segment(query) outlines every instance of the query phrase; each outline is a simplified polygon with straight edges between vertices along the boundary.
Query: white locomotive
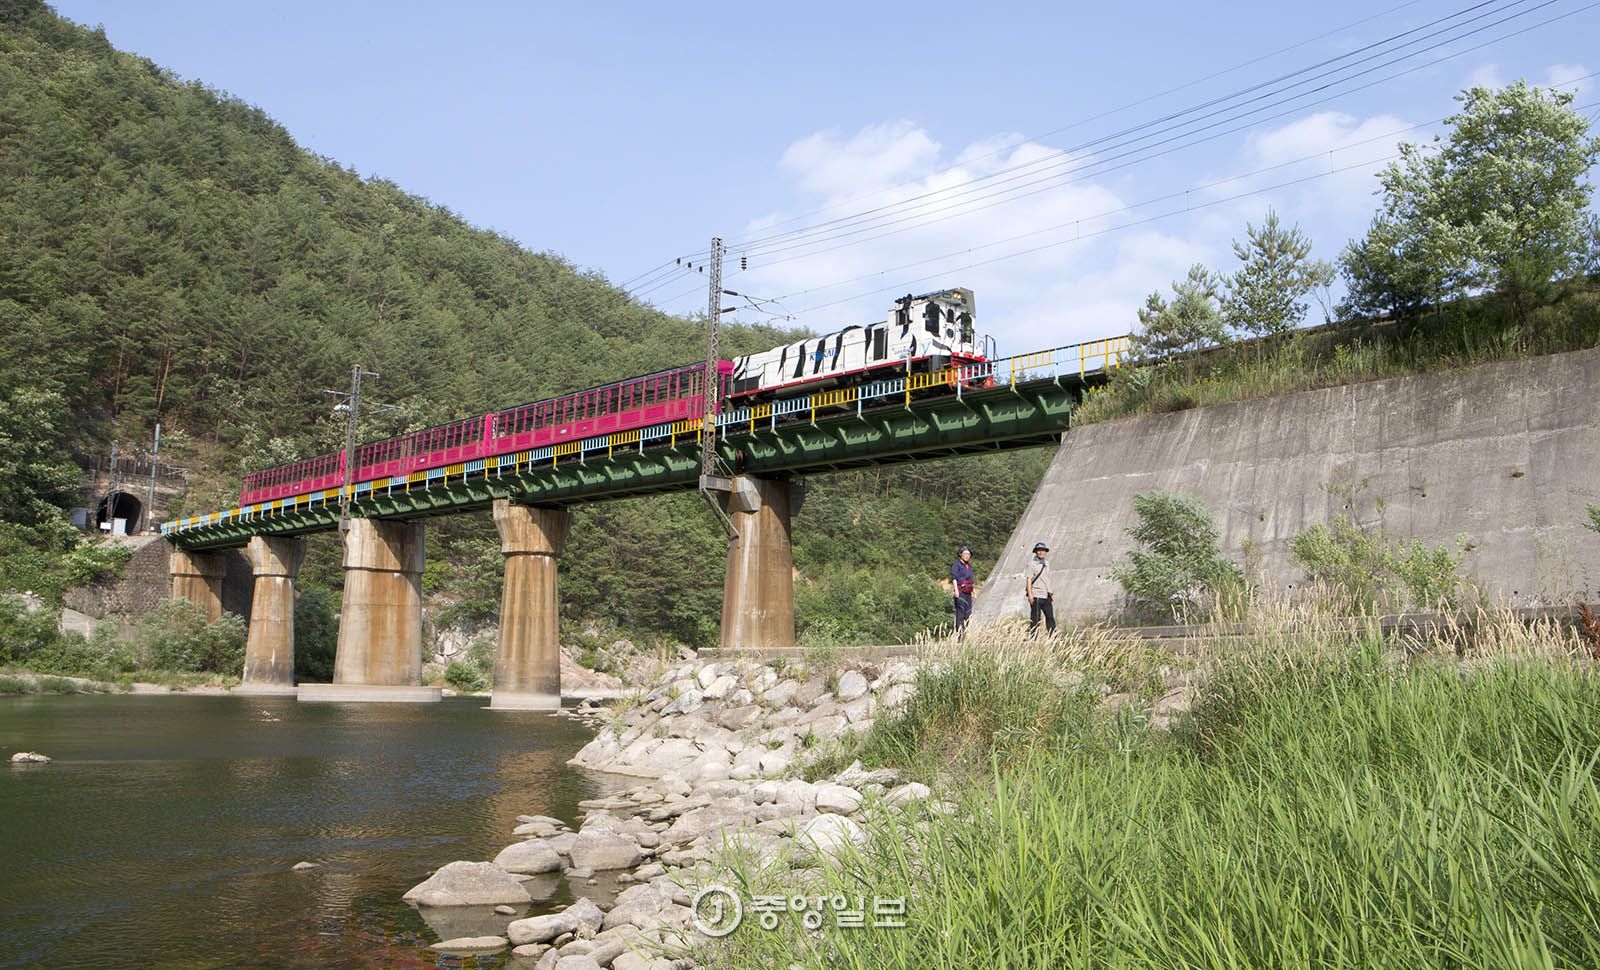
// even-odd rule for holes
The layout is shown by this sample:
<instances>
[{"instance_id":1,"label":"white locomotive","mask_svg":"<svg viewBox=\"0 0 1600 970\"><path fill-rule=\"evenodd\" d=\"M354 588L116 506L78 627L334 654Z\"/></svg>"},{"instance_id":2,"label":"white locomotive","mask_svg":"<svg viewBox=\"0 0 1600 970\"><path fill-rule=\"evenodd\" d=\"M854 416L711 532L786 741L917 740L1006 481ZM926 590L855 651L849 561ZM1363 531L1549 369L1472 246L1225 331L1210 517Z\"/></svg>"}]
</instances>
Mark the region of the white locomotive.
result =
<instances>
[{"instance_id":1,"label":"white locomotive","mask_svg":"<svg viewBox=\"0 0 1600 970\"><path fill-rule=\"evenodd\" d=\"M810 391L837 385L861 383L914 372L938 371L950 366L987 360L992 354L992 340L978 337L974 328L975 310L972 290L954 288L921 295L908 295L896 301L884 323L852 327L734 359L727 394L730 401L741 404L773 398L798 389Z\"/></svg>"}]
</instances>

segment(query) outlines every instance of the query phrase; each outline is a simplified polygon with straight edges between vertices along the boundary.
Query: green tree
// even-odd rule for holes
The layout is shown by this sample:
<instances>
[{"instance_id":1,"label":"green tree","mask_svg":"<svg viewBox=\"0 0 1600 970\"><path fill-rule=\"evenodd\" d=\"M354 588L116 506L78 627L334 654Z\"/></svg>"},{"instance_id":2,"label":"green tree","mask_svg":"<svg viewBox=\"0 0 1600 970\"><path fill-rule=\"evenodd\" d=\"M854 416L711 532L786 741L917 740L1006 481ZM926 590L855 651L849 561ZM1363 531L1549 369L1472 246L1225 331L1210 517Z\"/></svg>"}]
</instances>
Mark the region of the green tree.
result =
<instances>
[{"instance_id":1,"label":"green tree","mask_svg":"<svg viewBox=\"0 0 1600 970\"><path fill-rule=\"evenodd\" d=\"M1236 331L1260 337L1279 336L1294 329L1303 321L1307 308L1304 300L1315 289L1331 282L1334 275L1332 266L1327 261L1310 259L1312 244L1296 225L1285 230L1274 210L1269 208L1261 227L1247 223L1246 240L1233 242L1233 252L1243 265L1226 280L1226 293L1222 300L1222 317Z\"/></svg>"},{"instance_id":2,"label":"green tree","mask_svg":"<svg viewBox=\"0 0 1600 970\"><path fill-rule=\"evenodd\" d=\"M1158 292L1151 293L1138 313L1139 329L1134 336L1136 352L1143 359L1160 362L1178 354L1220 344L1226 342L1226 332L1217 302L1218 288L1215 276L1200 263L1190 267L1186 278L1172 283L1173 297L1169 302Z\"/></svg>"},{"instance_id":3,"label":"green tree","mask_svg":"<svg viewBox=\"0 0 1600 970\"><path fill-rule=\"evenodd\" d=\"M66 429L71 425L65 402L55 391L28 386L0 387L0 519L30 525L58 516L77 494L79 473L66 446Z\"/></svg>"},{"instance_id":4,"label":"green tree","mask_svg":"<svg viewBox=\"0 0 1600 970\"><path fill-rule=\"evenodd\" d=\"M1242 573L1220 552L1220 533L1208 509L1195 498L1158 491L1136 494L1133 500L1137 521L1126 533L1136 544L1127 561L1113 565L1112 575L1123 587L1135 612L1167 619L1213 604L1219 593L1242 586Z\"/></svg>"},{"instance_id":5,"label":"green tree","mask_svg":"<svg viewBox=\"0 0 1600 970\"><path fill-rule=\"evenodd\" d=\"M1350 294L1341 309L1352 314L1413 310L1426 299L1442 301L1485 291L1502 296L1520 323L1533 307L1552 298L1551 284L1578 274L1593 257L1594 222L1587 210L1592 190L1585 176L1600 153L1600 139L1590 137L1587 119L1572 108L1573 95L1532 87L1520 81L1499 90L1475 87L1458 96L1463 110L1448 119L1449 137L1428 147L1402 144L1400 158L1380 173L1384 200L1366 238L1349 243L1340 261Z\"/></svg>"},{"instance_id":6,"label":"green tree","mask_svg":"<svg viewBox=\"0 0 1600 970\"><path fill-rule=\"evenodd\" d=\"M301 590L296 598L294 609L294 658L295 678L298 683L326 683L332 680L336 654L338 619L333 596L324 590L311 588Z\"/></svg>"}]
</instances>

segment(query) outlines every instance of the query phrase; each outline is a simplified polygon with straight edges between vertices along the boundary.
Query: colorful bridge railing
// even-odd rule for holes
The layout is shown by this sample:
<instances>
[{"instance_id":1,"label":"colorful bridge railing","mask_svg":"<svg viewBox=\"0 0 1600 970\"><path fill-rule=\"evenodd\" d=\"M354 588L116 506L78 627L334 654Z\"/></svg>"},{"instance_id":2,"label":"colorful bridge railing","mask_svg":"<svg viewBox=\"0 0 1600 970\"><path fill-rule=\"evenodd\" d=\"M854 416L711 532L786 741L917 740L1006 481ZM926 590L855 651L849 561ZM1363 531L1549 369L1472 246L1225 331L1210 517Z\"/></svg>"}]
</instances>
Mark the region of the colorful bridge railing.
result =
<instances>
[{"instance_id":1,"label":"colorful bridge railing","mask_svg":"<svg viewBox=\"0 0 1600 970\"><path fill-rule=\"evenodd\" d=\"M717 416L718 435L726 439L776 429L800 416L814 424L816 420L898 404L909 407L915 395L951 391L957 398L978 391L1102 374L1123 362L1131 349L1128 336L1094 341L843 388L726 411ZM701 419L690 419L644 428L630 430L396 476L354 483L349 487L352 500L376 494L390 495L479 476L495 477L577 461L700 441ZM340 489L333 488L299 496L254 504L162 523L163 536L225 523L248 522L264 517L338 505Z\"/></svg>"}]
</instances>

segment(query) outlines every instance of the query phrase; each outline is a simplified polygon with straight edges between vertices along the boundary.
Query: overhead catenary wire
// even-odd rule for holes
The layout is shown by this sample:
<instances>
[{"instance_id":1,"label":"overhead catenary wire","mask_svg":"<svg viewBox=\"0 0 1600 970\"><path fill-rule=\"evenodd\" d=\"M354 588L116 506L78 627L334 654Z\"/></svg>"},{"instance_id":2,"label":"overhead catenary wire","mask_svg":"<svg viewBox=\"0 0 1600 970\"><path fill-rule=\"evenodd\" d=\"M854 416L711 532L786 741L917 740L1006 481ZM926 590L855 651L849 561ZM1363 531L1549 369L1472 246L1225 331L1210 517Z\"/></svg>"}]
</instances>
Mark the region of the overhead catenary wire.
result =
<instances>
[{"instance_id":1,"label":"overhead catenary wire","mask_svg":"<svg viewBox=\"0 0 1600 970\"><path fill-rule=\"evenodd\" d=\"M1053 180L1031 191L1006 200L1007 204L1017 201L1116 171L1169 154L1176 150L1190 148L1252 127L1266 121L1270 121L1315 106L1356 91L1386 83L1411 73L1428 68L1448 59L1479 48L1472 48L1439 59L1415 66L1350 90L1343 91L1309 104L1297 105L1267 117L1213 132L1202 138L1196 138L1177 146L1171 150L1134 158L1115 165L1109 164L1137 153L1128 153L1099 160L1074 173L1075 177L1069 180L1057 182ZM796 260L816 256L910 231L983 210L981 207L942 215L899 228L856 239L826 248L811 250L774 259L766 259L761 262L764 268ZM1587 75L1574 81L1584 80L1595 75ZM1028 187L1040 184L1034 181ZM1190 135L1199 134L1191 131Z\"/></svg>"},{"instance_id":2,"label":"overhead catenary wire","mask_svg":"<svg viewBox=\"0 0 1600 970\"><path fill-rule=\"evenodd\" d=\"M1457 50L1445 56L1419 65L1415 65L1399 72L1376 80L1348 91L1339 92L1314 103L1323 103L1328 100L1348 94L1355 90L1359 90L1379 84L1386 83L1395 79L1426 68L1456 57L1475 51L1515 36L1520 35L1588 10L1600 5L1600 3L1591 3L1584 6L1540 22L1508 33L1473 46ZM1241 129L1235 128L1228 131L1220 131L1213 134L1204 139L1198 139L1176 147L1127 162L1117 167L1124 167L1164 155L1183 148L1188 148L1205 140L1209 140ZM838 283L829 283L783 295L780 299L788 299L825 289L837 287ZM780 260L767 260L762 264L767 266L801 257L788 257ZM1312 105L1300 105L1294 108L1283 112L1279 115L1301 110ZM1099 172L1084 173L1083 178L1090 174L1103 175L1110 168L1103 168ZM1583 78L1572 79L1565 83L1574 83L1594 75L1588 75ZM1038 194L1038 191L1046 191L1056 186L1050 186L1044 189L1037 190L1031 194ZM1547 2L1533 9L1536 10L1551 5ZM884 232L875 238L895 234L892 232ZM833 249L844 248L843 244L824 251L833 251ZM1263 120L1272 120L1268 119L1258 119L1252 124L1258 124ZM969 252L973 249L982 247L973 247L960 252ZM870 239L861 239L856 244L863 242L870 241ZM961 253L945 254L947 258ZM669 304L671 300L661 301L663 305ZM820 253L812 252L803 255L817 255ZM807 311L796 311L797 315ZM681 299L680 295L671 299ZM1194 135L1198 132L1191 132L1187 134ZM1248 124L1240 127L1249 127ZM895 230L899 232L908 230Z\"/></svg>"},{"instance_id":3,"label":"overhead catenary wire","mask_svg":"<svg viewBox=\"0 0 1600 970\"><path fill-rule=\"evenodd\" d=\"M946 267L936 273L908 280L898 280L894 285L875 288L838 299L805 307L795 311L796 317L881 292L897 292L906 285L1023 256L1144 225L1168 218L1237 201L1280 189L1307 183L1397 159L1401 155L1396 152L1388 155L1234 194L1194 203L1187 199L1184 207L1118 225L1090 231L1070 239L1060 240L955 267ZM944 256L882 271L893 272L950 257ZM1580 111L1600 104L1598 100L1575 108ZM1225 184L1248 176L1229 178L1213 184ZM1126 208L1131 209L1162 200L1151 200ZM1191 194L1187 191L1183 193L1170 193L1166 198ZM1580 80L1597 76L1591 73ZM859 277L856 281L871 277Z\"/></svg>"},{"instance_id":4,"label":"overhead catenary wire","mask_svg":"<svg viewBox=\"0 0 1600 970\"><path fill-rule=\"evenodd\" d=\"M1051 164L1063 164L1070 161L1072 156L1108 142L1114 146L1141 132L1154 129L1146 138L1172 128L1169 122L1219 106L1308 73L1314 74L1279 91L1292 89L1379 57L1393 56L1397 50L1370 53L1417 34L1422 35L1399 45L1397 51L1527 2L1523 0L1482 0L1455 12L1344 53L1245 87L1238 90L1084 142L1017 166L1013 166L936 192L929 192L840 218L782 233L730 242L730 249L754 254L761 247L775 242L828 235L885 212L948 202L952 198L982 190L984 184L1010 176L1008 181L1023 177L1028 170ZM1232 110L1239 105L1217 109L1201 117L1213 117L1220 111ZM1430 50L1461 37L1439 41L1424 50ZM1253 97L1250 102L1273 96L1271 92ZM1470 14L1475 14L1464 21L1449 23ZM1547 0L1535 10L1559 0ZM1342 63L1343 67L1321 70ZM1178 124L1193 123L1196 119Z\"/></svg>"},{"instance_id":5,"label":"overhead catenary wire","mask_svg":"<svg viewBox=\"0 0 1600 970\"><path fill-rule=\"evenodd\" d=\"M1422 1L1406 0L1395 6L1322 33L1167 89L1150 94L1124 104L1031 136L1023 136L1019 140L987 153L966 157L968 162L995 157L1029 142L1057 135L1146 104L1158 99L1237 72L1246 68L1392 14ZM772 226L785 225L852 205L856 202L919 183L917 179L878 189L779 221ZM958 165L951 165L930 174L937 176L956 170Z\"/></svg>"},{"instance_id":6,"label":"overhead catenary wire","mask_svg":"<svg viewBox=\"0 0 1600 970\"><path fill-rule=\"evenodd\" d=\"M1125 166L1112 166L1111 163L1150 152L1138 161L1162 156L1171 152L1153 152L1155 148L1188 139L1206 132L1217 132L1208 138L1198 138L1176 146L1171 151L1192 146L1328 100L1389 81L1437 62L1433 61L1309 103L1297 105L1263 117L1253 117L1386 68L1393 62L1379 64L1349 76L1332 80L1308 91L1280 98L1230 116L1226 114L1244 106L1234 106L1157 131L1104 147L1119 154L1094 154L1070 171L1046 175L1010 170L1001 173L1009 176L997 184L1003 185L1026 178L1030 179L1010 188L995 190L968 200L952 202L927 211L913 211L944 200L928 200L919 203L906 213L880 216L874 221L809 242L798 242L765 251L758 249L749 252L753 259L802 250L841 238L850 238L891 226L924 219L916 225L926 225L943 219L986 209L1036 195L1039 191L1020 193L1020 190L1042 185L1049 187L1072 176L1072 181ZM1561 1L1546 0L1539 6L1441 41L1396 60L1403 60L1428 52ZM1052 164L1057 167L1073 163L1078 159L1056 155ZM1217 115L1225 115L1218 120L1187 131L1182 129ZM963 189L946 195L947 199L966 194L977 189ZM1157 140L1145 145L1138 144L1163 135ZM764 265L771 265L773 260L763 259ZM1236 124L1247 118L1254 119L1243 124ZM941 219L927 219L928 216L941 216ZM1215 131L1228 125L1236 127Z\"/></svg>"}]
</instances>

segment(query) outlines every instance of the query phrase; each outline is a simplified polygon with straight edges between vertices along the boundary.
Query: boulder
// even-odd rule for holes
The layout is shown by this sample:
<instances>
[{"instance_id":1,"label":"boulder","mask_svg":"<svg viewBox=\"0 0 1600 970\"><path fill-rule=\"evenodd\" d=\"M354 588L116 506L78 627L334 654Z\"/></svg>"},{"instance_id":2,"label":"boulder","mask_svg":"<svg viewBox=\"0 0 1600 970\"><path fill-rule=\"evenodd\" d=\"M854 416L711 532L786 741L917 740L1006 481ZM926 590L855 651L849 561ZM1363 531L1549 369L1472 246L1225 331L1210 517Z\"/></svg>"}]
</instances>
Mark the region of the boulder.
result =
<instances>
[{"instance_id":1,"label":"boulder","mask_svg":"<svg viewBox=\"0 0 1600 970\"><path fill-rule=\"evenodd\" d=\"M867 679L860 672L852 670L846 672L839 677L836 695L840 702L847 702L862 697L867 694L869 687Z\"/></svg>"},{"instance_id":2,"label":"boulder","mask_svg":"<svg viewBox=\"0 0 1600 970\"><path fill-rule=\"evenodd\" d=\"M582 831L571 845L570 856L574 867L599 871L633 868L643 859L639 844L628 835L616 832L602 831Z\"/></svg>"},{"instance_id":3,"label":"boulder","mask_svg":"<svg viewBox=\"0 0 1600 970\"><path fill-rule=\"evenodd\" d=\"M628 940L613 938L597 945L588 954L602 967L610 965L614 966L613 961L630 949L631 944Z\"/></svg>"},{"instance_id":4,"label":"boulder","mask_svg":"<svg viewBox=\"0 0 1600 970\"><path fill-rule=\"evenodd\" d=\"M706 700L719 700L724 698L737 687L738 680L732 675L725 674L717 677L708 684L704 684L702 695Z\"/></svg>"},{"instance_id":5,"label":"boulder","mask_svg":"<svg viewBox=\"0 0 1600 970\"><path fill-rule=\"evenodd\" d=\"M578 937L586 939L592 938L600 931L605 915L598 905L586 897L579 899L564 912L577 922L573 931Z\"/></svg>"},{"instance_id":6,"label":"boulder","mask_svg":"<svg viewBox=\"0 0 1600 970\"><path fill-rule=\"evenodd\" d=\"M561 857L557 850L541 839L534 839L508 846L495 857L493 864L511 873L523 873L534 874L557 871L562 868Z\"/></svg>"},{"instance_id":7,"label":"boulder","mask_svg":"<svg viewBox=\"0 0 1600 970\"><path fill-rule=\"evenodd\" d=\"M761 699L763 704L770 709L777 709L787 706L793 701L800 686L795 680L783 680L766 690Z\"/></svg>"},{"instance_id":8,"label":"boulder","mask_svg":"<svg viewBox=\"0 0 1600 970\"><path fill-rule=\"evenodd\" d=\"M569 956L564 955L559 958L555 964L553 970L602 970L601 966L589 953Z\"/></svg>"},{"instance_id":9,"label":"boulder","mask_svg":"<svg viewBox=\"0 0 1600 970\"><path fill-rule=\"evenodd\" d=\"M498 950L508 945L507 938L496 936L475 936L458 938L431 944L430 949L447 952L461 952L466 951L479 952L487 950Z\"/></svg>"},{"instance_id":10,"label":"boulder","mask_svg":"<svg viewBox=\"0 0 1600 970\"><path fill-rule=\"evenodd\" d=\"M797 837L797 843L822 855L837 856L847 845L863 843L866 839L865 831L853 819L837 814L820 814L802 827Z\"/></svg>"},{"instance_id":11,"label":"boulder","mask_svg":"<svg viewBox=\"0 0 1600 970\"><path fill-rule=\"evenodd\" d=\"M518 904L531 903L531 897L520 881L493 863L457 861L446 865L428 879L409 890L402 898L421 906L444 906Z\"/></svg>"},{"instance_id":12,"label":"boulder","mask_svg":"<svg viewBox=\"0 0 1600 970\"><path fill-rule=\"evenodd\" d=\"M890 805L902 805L927 799L931 793L929 787L921 783L911 782L892 789L885 797L885 802Z\"/></svg>"},{"instance_id":13,"label":"boulder","mask_svg":"<svg viewBox=\"0 0 1600 970\"><path fill-rule=\"evenodd\" d=\"M568 934L580 937L593 937L604 920L604 914L590 899L582 898L562 912L513 921L507 927L507 935L511 943L519 946L531 943L548 943Z\"/></svg>"},{"instance_id":14,"label":"boulder","mask_svg":"<svg viewBox=\"0 0 1600 970\"><path fill-rule=\"evenodd\" d=\"M880 696L880 704L884 710L892 713L896 712L906 704L914 693L914 685L899 682L885 689Z\"/></svg>"},{"instance_id":15,"label":"boulder","mask_svg":"<svg viewBox=\"0 0 1600 970\"><path fill-rule=\"evenodd\" d=\"M606 931L625 924L641 928L651 925L658 920L662 911L670 901L653 886L648 884L641 884L624 889L616 898L615 904L605 917L603 926Z\"/></svg>"},{"instance_id":16,"label":"boulder","mask_svg":"<svg viewBox=\"0 0 1600 970\"><path fill-rule=\"evenodd\" d=\"M862 794L856 790L843 785L833 784L820 784L815 787L815 802L818 813L847 814L855 812L862 804Z\"/></svg>"}]
</instances>

